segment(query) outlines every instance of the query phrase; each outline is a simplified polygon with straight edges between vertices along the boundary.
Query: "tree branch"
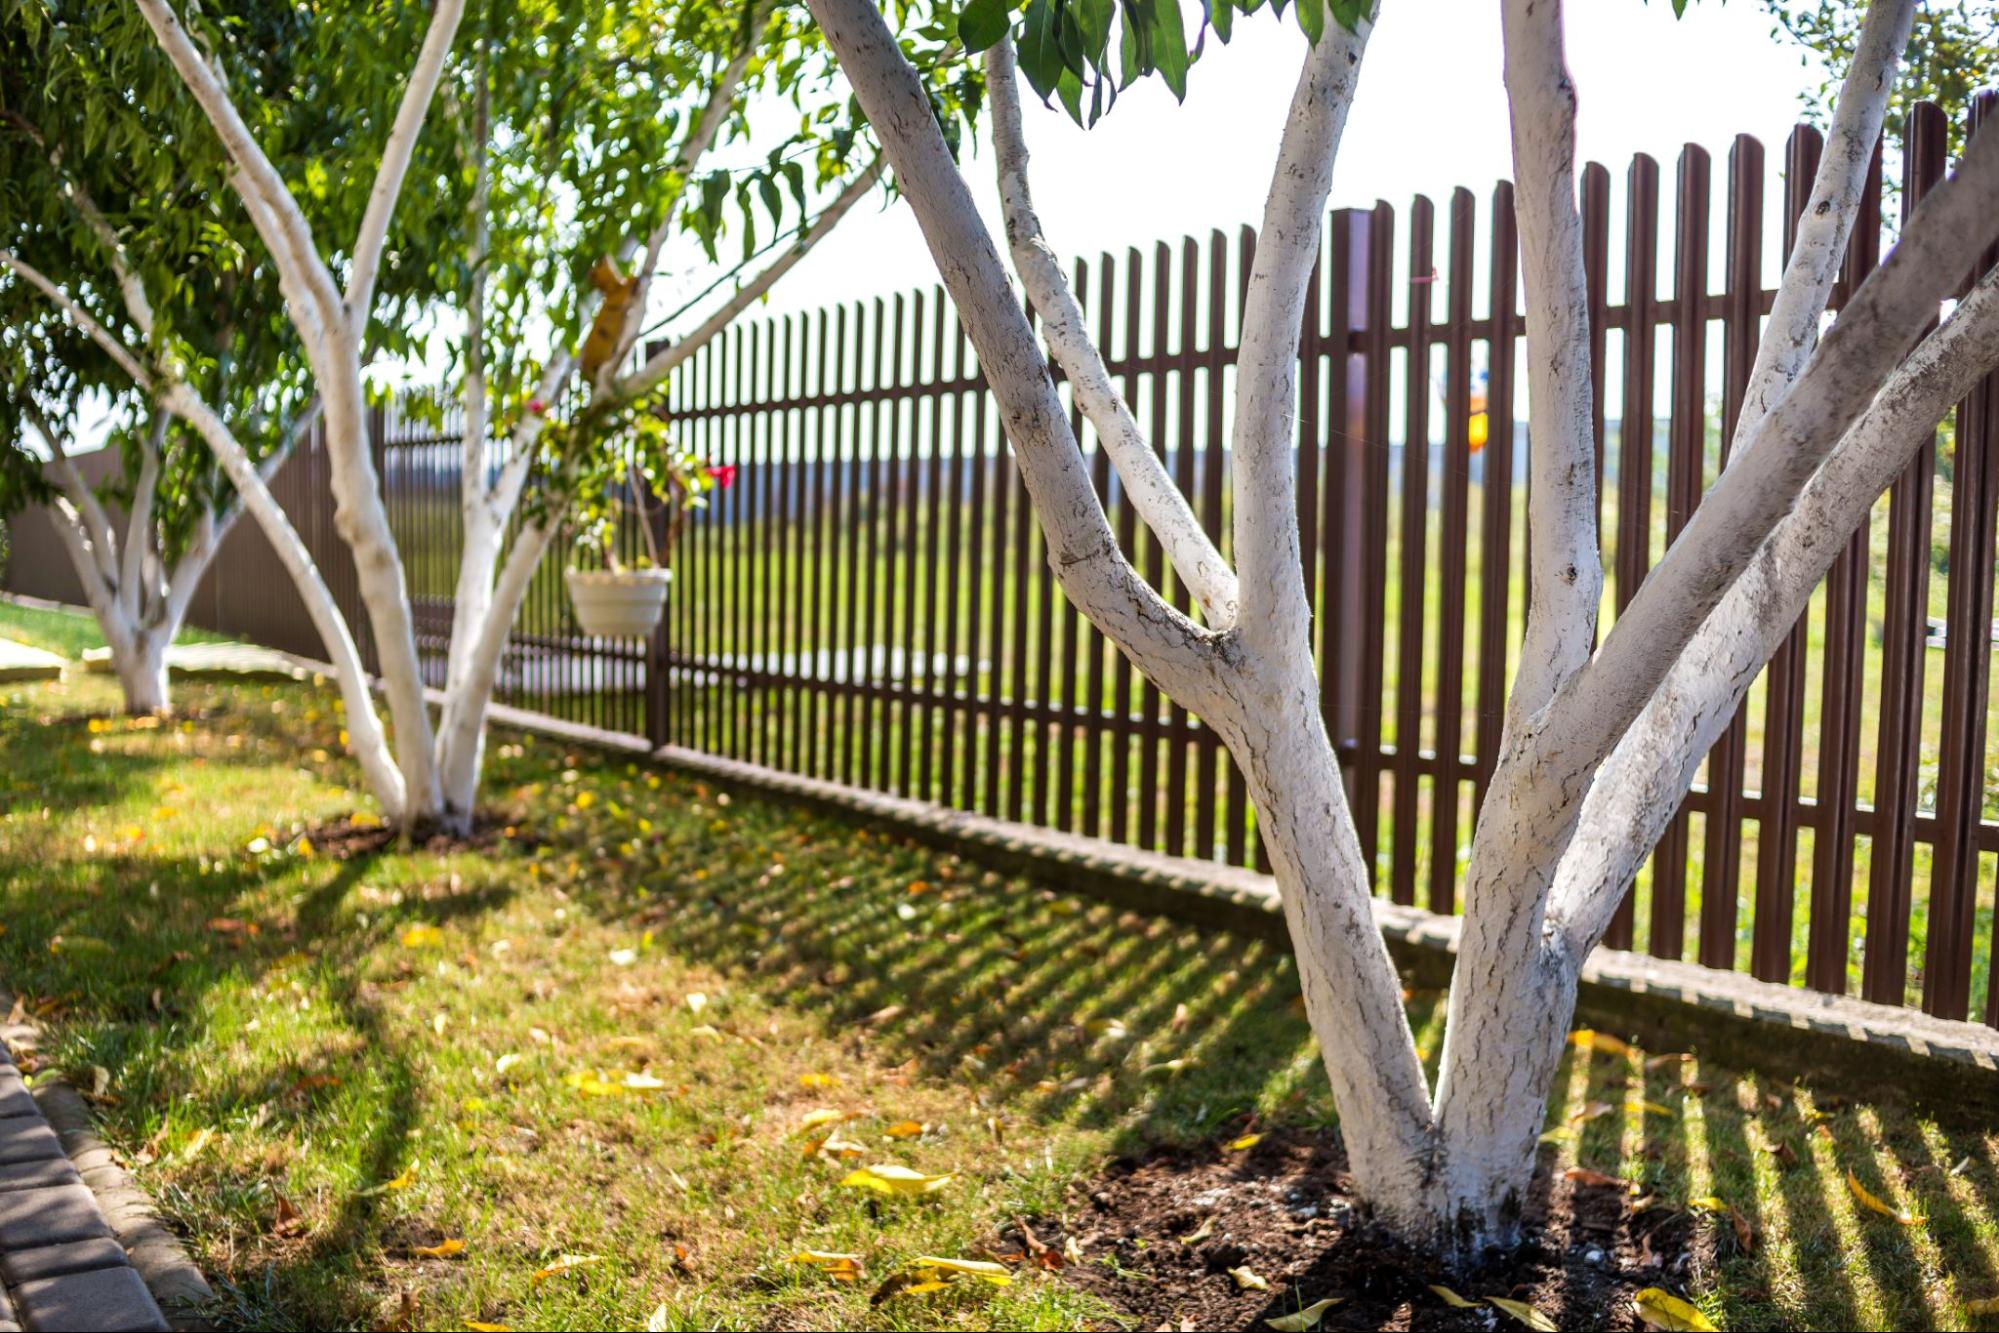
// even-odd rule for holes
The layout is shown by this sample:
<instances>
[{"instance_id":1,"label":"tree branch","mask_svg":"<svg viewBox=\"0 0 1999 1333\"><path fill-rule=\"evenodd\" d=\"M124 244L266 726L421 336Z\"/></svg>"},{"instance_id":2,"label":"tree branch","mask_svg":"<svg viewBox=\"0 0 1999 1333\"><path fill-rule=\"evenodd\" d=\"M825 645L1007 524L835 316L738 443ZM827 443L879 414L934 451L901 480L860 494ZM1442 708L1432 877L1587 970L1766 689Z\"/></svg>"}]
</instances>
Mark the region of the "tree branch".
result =
<instances>
[{"instance_id":1,"label":"tree branch","mask_svg":"<svg viewBox=\"0 0 1999 1333\"><path fill-rule=\"evenodd\" d=\"M247 127L217 72L208 65L166 0L133 0L217 133L235 168L230 178L278 266L295 313L312 310L312 320L300 319L301 333L311 337L344 324L342 299L304 216L284 182ZM445 5L463 0L442 0Z\"/></svg>"},{"instance_id":2,"label":"tree branch","mask_svg":"<svg viewBox=\"0 0 1999 1333\"><path fill-rule=\"evenodd\" d=\"M354 247L345 305L348 326L358 335L367 323L388 230L426 117L464 10L464 0L438 0L383 152ZM144 5L157 0L138 0Z\"/></svg>"},{"instance_id":3,"label":"tree branch","mask_svg":"<svg viewBox=\"0 0 1999 1333\"><path fill-rule=\"evenodd\" d=\"M1737 577L1929 322L1974 258L1999 230L1999 132L1974 135L1954 175L1928 193L1905 225L1901 241L1853 295L1793 388L1767 411L1741 457L1722 474L1658 566L1649 574L1589 666L1573 680L1532 745L1532 764L1555 780L1542 788L1579 794Z\"/></svg>"},{"instance_id":4,"label":"tree branch","mask_svg":"<svg viewBox=\"0 0 1999 1333\"><path fill-rule=\"evenodd\" d=\"M1590 375L1591 343L1582 233L1574 182L1576 92L1565 63L1561 0L1506 0L1502 25L1523 266L1529 360L1530 566L1534 573L1521 658L1508 705L1508 730L1538 711L1586 664L1594 647L1602 580L1596 521L1596 487Z\"/></svg>"},{"instance_id":5,"label":"tree branch","mask_svg":"<svg viewBox=\"0 0 1999 1333\"><path fill-rule=\"evenodd\" d=\"M93 582L108 596L116 597L118 567L114 529L99 499L84 481L66 452L58 435L39 412L31 409L26 414L49 448L57 485L70 505L72 521L81 529L96 569L95 580L85 579L86 584Z\"/></svg>"},{"instance_id":6,"label":"tree branch","mask_svg":"<svg viewBox=\"0 0 1999 1333\"><path fill-rule=\"evenodd\" d=\"M143 621L148 607L145 568L146 561L154 546L153 521L155 494L161 471L161 454L169 419L166 413L155 410L149 431L142 437L140 469L127 519L126 535L122 551L122 570L119 581L119 594L132 620Z\"/></svg>"},{"instance_id":7,"label":"tree branch","mask_svg":"<svg viewBox=\"0 0 1999 1333\"><path fill-rule=\"evenodd\" d=\"M634 372L613 386L616 396L628 400L648 392L690 356L736 320L812 250L878 182L887 166L887 159L878 157L864 172L854 178L799 237L791 248L735 291L720 307L688 334L669 343Z\"/></svg>"},{"instance_id":8,"label":"tree branch","mask_svg":"<svg viewBox=\"0 0 1999 1333\"><path fill-rule=\"evenodd\" d=\"M1228 645L1175 610L1134 572L1118 548L1036 338L1009 285L1007 274L940 131L929 98L871 0L809 0L809 8L847 76L897 175L989 381L1046 542L1050 565L1069 600L1175 700L1199 714L1230 707L1221 677Z\"/></svg>"},{"instance_id":9,"label":"tree branch","mask_svg":"<svg viewBox=\"0 0 1999 1333\"><path fill-rule=\"evenodd\" d=\"M1999 360L1999 269L1988 272L1945 323L1921 343L1856 422L1787 516L1705 622L1601 769L1585 801L1579 831L1560 864L1548 912L1579 960L1602 939L1632 879L1685 796L1704 756L1730 723L1759 673L1801 615L1820 581L1872 507L1944 416Z\"/></svg>"},{"instance_id":10,"label":"tree branch","mask_svg":"<svg viewBox=\"0 0 1999 1333\"><path fill-rule=\"evenodd\" d=\"M694 168L717 139L757 50L757 39L773 8L772 0L756 0L749 17L749 31L743 44L721 71L677 152L671 170L677 181L664 213L646 242L637 292L626 313L615 352L607 365L614 367L624 361L637 341L662 250L670 236ZM636 247L628 246L624 258L628 259Z\"/></svg>"},{"instance_id":11,"label":"tree branch","mask_svg":"<svg viewBox=\"0 0 1999 1333\"><path fill-rule=\"evenodd\" d=\"M33 286L60 308L77 327L99 345L140 388L150 390L152 378L136 356L73 298L38 269L10 251L0 250L0 266L10 270Z\"/></svg>"},{"instance_id":12,"label":"tree branch","mask_svg":"<svg viewBox=\"0 0 1999 1333\"><path fill-rule=\"evenodd\" d=\"M1074 297L1061 266L1045 239L1033 205L1028 176L1028 153L1022 132L1014 48L1009 35L986 53L987 87L1006 232L1012 259L1054 358L1070 380L1078 406L1093 425L1136 511L1156 536L1181 581L1200 604L1209 627L1225 631L1236 623L1239 591L1236 576L1207 535L1136 422L1089 335L1084 314Z\"/></svg>"},{"instance_id":13,"label":"tree branch","mask_svg":"<svg viewBox=\"0 0 1999 1333\"><path fill-rule=\"evenodd\" d=\"M1233 521L1241 600L1240 632L1252 648L1310 661L1310 598L1304 582L1299 541L1296 484L1298 348L1306 295L1319 250L1335 158L1354 94L1373 14L1354 31L1330 21L1307 56L1287 116L1245 298L1237 366L1237 392L1231 440L1234 500Z\"/></svg>"},{"instance_id":14,"label":"tree branch","mask_svg":"<svg viewBox=\"0 0 1999 1333\"><path fill-rule=\"evenodd\" d=\"M1769 408L1786 393L1802 371L1816 344L1820 321L1843 263L1894 85L1898 58L1908 43L1916 0L1870 0L1808 200L1748 379L1730 453L1731 464L1739 457Z\"/></svg>"}]
</instances>

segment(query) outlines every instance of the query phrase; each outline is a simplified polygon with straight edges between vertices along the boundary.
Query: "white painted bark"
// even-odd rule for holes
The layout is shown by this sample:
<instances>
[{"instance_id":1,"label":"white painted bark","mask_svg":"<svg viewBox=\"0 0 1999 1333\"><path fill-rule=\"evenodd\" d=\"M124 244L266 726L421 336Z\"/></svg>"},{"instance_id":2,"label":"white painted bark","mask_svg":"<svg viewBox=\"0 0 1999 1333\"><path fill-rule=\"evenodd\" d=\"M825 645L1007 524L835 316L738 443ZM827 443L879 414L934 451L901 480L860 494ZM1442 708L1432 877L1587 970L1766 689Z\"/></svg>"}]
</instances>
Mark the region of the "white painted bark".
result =
<instances>
[{"instance_id":1,"label":"white painted bark","mask_svg":"<svg viewBox=\"0 0 1999 1333\"><path fill-rule=\"evenodd\" d=\"M389 821L406 822L410 806L404 778L375 711L368 678L349 629L307 547L271 492L265 478L219 416L184 384L173 380L159 390L160 404L193 427L210 447L296 587L326 651L343 701L350 749L362 767L364 777Z\"/></svg>"},{"instance_id":2,"label":"white painted bark","mask_svg":"<svg viewBox=\"0 0 1999 1333\"><path fill-rule=\"evenodd\" d=\"M323 406L337 530L352 553L361 595L374 635L389 712L394 724L401 823L433 821L442 812L433 741L404 574L371 456L360 356L383 244L416 142L463 12L464 0L438 0L379 160L367 208L352 250L349 290L342 294L296 200L243 120L222 82L164 0L133 0L215 130L235 167L231 178L277 267L289 310L313 368Z\"/></svg>"},{"instance_id":3,"label":"white painted bark","mask_svg":"<svg viewBox=\"0 0 1999 1333\"><path fill-rule=\"evenodd\" d=\"M1411 1238L1463 1261L1517 1237L1547 1098L1573 1008L1580 964L1702 756L1860 518L1949 404L1999 361L1999 276L1990 277L1912 357L1905 353L1947 289L1999 226L1999 136L1981 146L1906 228L1900 246L1849 303L1822 346L1813 338L1844 249L1908 18L1909 0L1882 0L1871 11L1795 261L1787 272L1732 465L1668 559L1667 591L1632 609L1602 650L1592 651L1601 579L1596 529L1586 290L1574 179L1575 94L1562 55L1561 6L1553 0L1507 0L1504 23L1528 302L1534 603L1497 771L1476 828L1440 1084L1426 1097L1387 959L1367 914L1365 868L1319 713L1299 567L1290 460L1297 326L1351 75L1338 77L1342 44L1357 63L1362 37L1330 32L1314 48L1294 101L1253 276L1233 451L1242 623L1211 636L1157 616L1099 524L1102 512L1069 472L1075 441L1056 417L1050 380L910 72L869 0L808 0L885 146L998 400L1065 593L1165 691L1215 729L1244 769L1283 897L1310 1017L1327 1062L1358 1190ZM1117 401L1032 213L1006 51L988 57L1002 189L1017 268L1092 424L1145 448ZM1633 668L1635 644L1660 655Z\"/></svg>"},{"instance_id":4,"label":"white painted bark","mask_svg":"<svg viewBox=\"0 0 1999 1333\"><path fill-rule=\"evenodd\" d=\"M1724 597L1601 770L1587 798L1579 832L1562 860L1548 913L1578 960L1600 941L1633 878L1690 787L1702 759L1729 723L1762 668L1785 638L1848 539L1947 411L1999 363L1999 269L1987 274L1937 331L1924 340L1849 432L1798 502Z\"/></svg>"},{"instance_id":5,"label":"white painted bark","mask_svg":"<svg viewBox=\"0 0 1999 1333\"><path fill-rule=\"evenodd\" d=\"M1310 597L1304 582L1297 521L1296 434L1298 350L1307 286L1318 256L1334 163L1373 22L1373 12L1353 32L1332 22L1308 53L1288 111L1245 296L1236 377L1236 403L1231 435L1235 551L1241 584L1241 635L1251 651L1310 663Z\"/></svg>"},{"instance_id":6,"label":"white painted bark","mask_svg":"<svg viewBox=\"0 0 1999 1333\"><path fill-rule=\"evenodd\" d=\"M1208 536L1137 423L1089 335L1085 317L1035 213L1028 177L1028 154L1022 130L1014 48L1009 35L986 54L987 87L1006 234L1012 259L1053 357L1069 378L1078 407L1092 424L1137 514L1159 541L1178 578L1196 600L1210 629L1227 630L1236 623L1239 593L1237 577Z\"/></svg>"}]
</instances>

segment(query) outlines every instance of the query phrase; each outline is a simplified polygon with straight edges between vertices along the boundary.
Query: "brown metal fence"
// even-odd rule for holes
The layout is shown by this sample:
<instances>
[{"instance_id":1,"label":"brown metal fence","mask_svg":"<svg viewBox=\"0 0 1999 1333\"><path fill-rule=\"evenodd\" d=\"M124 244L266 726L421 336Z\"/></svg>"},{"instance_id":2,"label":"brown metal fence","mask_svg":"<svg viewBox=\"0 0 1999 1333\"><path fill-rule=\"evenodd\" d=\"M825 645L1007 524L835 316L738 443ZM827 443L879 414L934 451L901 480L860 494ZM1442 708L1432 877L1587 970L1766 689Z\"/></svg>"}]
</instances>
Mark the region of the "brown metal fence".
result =
<instances>
[{"instance_id":1,"label":"brown metal fence","mask_svg":"<svg viewBox=\"0 0 1999 1333\"><path fill-rule=\"evenodd\" d=\"M671 386L683 439L741 477L683 540L672 608L663 740L763 765L1196 858L1256 865L1261 854L1241 778L1211 732L1161 698L1060 596L969 349L939 291L749 325L690 360ZM1986 774L1999 390L1989 381L1915 463L1846 552L1724 738L1616 920L1611 944L1956 1016L1999 1017L1990 971L1999 788ZM1448 912L1493 756L1526 594L1524 472L1516 276L1512 197L1504 184L1484 204L1460 189L1440 211L1429 201L1334 214L1305 320L1298 463L1307 582L1315 592L1323 696L1382 892ZM1775 163L1743 136L1720 167L1690 146L1668 187L1648 156L1631 163L1620 192L1600 165L1583 173L1610 616L1622 609L1724 463L1760 324L1822 141L1800 127ZM1115 377L1210 532L1227 547L1226 422L1250 231L1079 262L1074 276ZM1078 419L1111 520L1138 567L1189 606ZM1927 106L1913 115L1897 199L1904 210L1943 174L1944 120ZM1839 296L1879 260L1883 195L1877 170Z\"/></svg>"},{"instance_id":2,"label":"brown metal fence","mask_svg":"<svg viewBox=\"0 0 1999 1333\"><path fill-rule=\"evenodd\" d=\"M575 629L552 557L524 608L501 680L508 703L758 764L1200 859L1257 865L1262 854L1241 778L1212 733L1164 699L1061 598L975 361L941 292L928 291L742 326L687 361L670 386L681 439L738 476L683 533L667 625L647 646L592 639ZM1989 984L1999 849L1999 783L1988 771L1999 380L1987 380L1876 507L1725 735L1612 927L1611 944L1818 988L1999 1023L1999 988ZM1504 183L1483 203L1458 189L1439 217L1431 201L1333 214L1305 319L1298 460L1305 571L1316 601L1322 696L1381 892L1448 912L1494 753L1527 590L1522 350L1514 263L1512 192ZM1667 194L1653 158L1634 159L1619 189L1597 164L1582 174L1610 617L1623 608L1721 467L1783 247L1821 150L1817 132L1800 127L1776 163L1748 136L1735 141L1718 187L1708 153L1686 149ZM1226 423L1251 231L1078 263L1075 282L1127 398L1211 534L1228 545ZM458 544L456 425L381 415L375 453L409 572L426 666L441 681ZM302 611L246 525L234 535L197 613L208 626L311 652ZM295 458L279 484L369 651L317 448ZM1127 552L1182 608L1189 605L1078 418L1099 490ZM1918 107L1899 157L1901 210L1942 177L1946 124L1934 107ZM1877 169L1838 295L1879 259L1883 194Z\"/></svg>"}]
</instances>

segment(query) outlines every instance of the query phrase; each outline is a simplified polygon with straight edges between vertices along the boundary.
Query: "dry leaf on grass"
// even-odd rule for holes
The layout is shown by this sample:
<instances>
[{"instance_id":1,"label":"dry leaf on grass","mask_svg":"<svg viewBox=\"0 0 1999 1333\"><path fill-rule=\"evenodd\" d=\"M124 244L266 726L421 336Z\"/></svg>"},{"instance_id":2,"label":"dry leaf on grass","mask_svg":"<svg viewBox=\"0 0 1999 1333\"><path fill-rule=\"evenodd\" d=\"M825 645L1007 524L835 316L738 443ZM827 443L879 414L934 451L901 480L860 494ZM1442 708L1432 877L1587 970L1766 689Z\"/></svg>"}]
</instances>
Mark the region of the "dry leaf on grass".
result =
<instances>
[{"instance_id":1,"label":"dry leaf on grass","mask_svg":"<svg viewBox=\"0 0 1999 1333\"><path fill-rule=\"evenodd\" d=\"M871 1297L871 1304L878 1305L899 1294L917 1294L944 1289L962 1278L973 1278L1002 1287L1012 1282L1012 1274L1002 1265L994 1262L925 1256L918 1256L884 1282Z\"/></svg>"},{"instance_id":2,"label":"dry leaf on grass","mask_svg":"<svg viewBox=\"0 0 1999 1333\"><path fill-rule=\"evenodd\" d=\"M838 1281L849 1282L856 1281L863 1271L863 1261L859 1254L802 1250L790 1256L790 1263L815 1268Z\"/></svg>"},{"instance_id":3,"label":"dry leaf on grass","mask_svg":"<svg viewBox=\"0 0 1999 1333\"><path fill-rule=\"evenodd\" d=\"M462 1253L466 1247L464 1239L449 1238L433 1246L412 1248L411 1253L416 1256L430 1258L449 1258Z\"/></svg>"},{"instance_id":4,"label":"dry leaf on grass","mask_svg":"<svg viewBox=\"0 0 1999 1333\"><path fill-rule=\"evenodd\" d=\"M955 1180L955 1174L930 1175L896 1164L880 1164L855 1170L839 1182L843 1188L863 1189L889 1196L912 1197L933 1193Z\"/></svg>"},{"instance_id":5,"label":"dry leaf on grass","mask_svg":"<svg viewBox=\"0 0 1999 1333\"><path fill-rule=\"evenodd\" d=\"M564 1254L551 1264L536 1271L531 1277L531 1285L538 1287L551 1278L603 1263L603 1255L586 1255Z\"/></svg>"},{"instance_id":6,"label":"dry leaf on grass","mask_svg":"<svg viewBox=\"0 0 1999 1333\"><path fill-rule=\"evenodd\" d=\"M1850 1169L1846 1175L1850 1190L1863 1207L1878 1214L1891 1218L1901 1225L1908 1226L1920 1224L1923 1219L1918 1216L1898 1210L1862 1185Z\"/></svg>"},{"instance_id":7,"label":"dry leaf on grass","mask_svg":"<svg viewBox=\"0 0 1999 1333\"><path fill-rule=\"evenodd\" d=\"M1666 1333L1716 1333L1716 1326L1697 1308L1686 1301L1659 1288L1647 1288L1637 1293L1633 1300L1634 1311L1646 1327Z\"/></svg>"},{"instance_id":8,"label":"dry leaf on grass","mask_svg":"<svg viewBox=\"0 0 1999 1333\"><path fill-rule=\"evenodd\" d=\"M1627 1056L1633 1053L1633 1049L1628 1043L1607 1034L1588 1029L1580 1029L1570 1033L1569 1042L1579 1048L1608 1055Z\"/></svg>"}]
</instances>

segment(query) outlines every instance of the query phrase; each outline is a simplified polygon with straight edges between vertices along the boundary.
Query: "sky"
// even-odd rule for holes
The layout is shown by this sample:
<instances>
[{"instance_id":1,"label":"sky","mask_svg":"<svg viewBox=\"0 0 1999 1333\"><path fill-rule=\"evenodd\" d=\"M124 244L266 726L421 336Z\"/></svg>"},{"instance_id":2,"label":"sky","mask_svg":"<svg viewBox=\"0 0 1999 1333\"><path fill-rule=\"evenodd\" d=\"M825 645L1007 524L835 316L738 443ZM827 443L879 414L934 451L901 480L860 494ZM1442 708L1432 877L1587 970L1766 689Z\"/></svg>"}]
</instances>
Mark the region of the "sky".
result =
<instances>
[{"instance_id":1,"label":"sky","mask_svg":"<svg viewBox=\"0 0 1999 1333\"><path fill-rule=\"evenodd\" d=\"M1231 44L1211 43L1191 72L1187 102L1177 106L1161 81L1152 78L1121 96L1113 112L1088 131L1029 97L1026 115L1037 204L1048 238L1059 254L1086 254L1258 221L1285 111L1306 46L1294 19L1265 13L1239 21ZM1758 0L1698 0L1677 20L1668 0L1579 0L1567 9L1570 68L1579 88L1579 151L1620 175L1632 154L1643 149L1660 159L1666 181L1683 142L1702 143L1720 166L1736 133L1754 133L1775 153L1800 114L1800 93L1818 86L1825 72L1786 37L1772 35L1769 14ZM1498 0L1387 0L1366 56L1359 91L1335 169L1333 205L1367 205L1380 198L1402 207L1419 191L1441 202L1461 183L1482 197L1511 170L1508 124L1501 80ZM936 284L935 272L908 206L875 202L861 207L787 277L763 308L770 315L812 310L830 303ZM996 236L1000 233L991 148L983 133L967 164L967 173Z\"/></svg>"}]
</instances>

